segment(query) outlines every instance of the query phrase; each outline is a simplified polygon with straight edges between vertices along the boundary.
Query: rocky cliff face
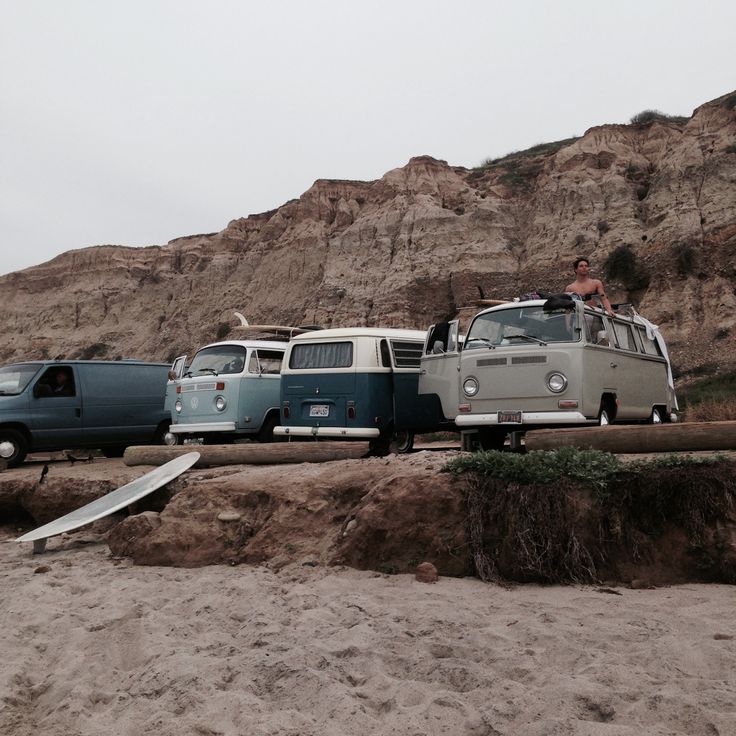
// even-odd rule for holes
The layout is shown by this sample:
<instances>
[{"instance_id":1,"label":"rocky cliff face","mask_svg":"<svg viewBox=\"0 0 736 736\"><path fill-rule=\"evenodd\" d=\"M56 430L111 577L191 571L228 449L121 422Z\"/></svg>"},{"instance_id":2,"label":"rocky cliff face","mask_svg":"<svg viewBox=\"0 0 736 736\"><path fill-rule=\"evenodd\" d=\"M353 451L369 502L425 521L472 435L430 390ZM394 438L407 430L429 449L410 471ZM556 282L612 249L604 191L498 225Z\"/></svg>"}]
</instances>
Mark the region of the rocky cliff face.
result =
<instances>
[{"instance_id":1,"label":"rocky cliff face","mask_svg":"<svg viewBox=\"0 0 736 736\"><path fill-rule=\"evenodd\" d=\"M680 370L736 364L736 293L736 92L699 107L687 121L656 120L646 124L600 126L578 139L537 147L470 171L423 155L371 182L318 180L305 194L272 211L232 221L222 232L177 239L159 247L99 246L68 252L44 264L0 278L0 299L6 308L0 350L1 362L50 356L113 358L120 356L163 360L214 339L219 323L235 324L233 310L244 312L251 322L296 324L405 326L423 329L477 299L480 288L487 298L510 297L533 288L559 290L572 280L571 262L576 255L588 255L613 301L634 301L648 318L660 324Z\"/></svg>"}]
</instances>

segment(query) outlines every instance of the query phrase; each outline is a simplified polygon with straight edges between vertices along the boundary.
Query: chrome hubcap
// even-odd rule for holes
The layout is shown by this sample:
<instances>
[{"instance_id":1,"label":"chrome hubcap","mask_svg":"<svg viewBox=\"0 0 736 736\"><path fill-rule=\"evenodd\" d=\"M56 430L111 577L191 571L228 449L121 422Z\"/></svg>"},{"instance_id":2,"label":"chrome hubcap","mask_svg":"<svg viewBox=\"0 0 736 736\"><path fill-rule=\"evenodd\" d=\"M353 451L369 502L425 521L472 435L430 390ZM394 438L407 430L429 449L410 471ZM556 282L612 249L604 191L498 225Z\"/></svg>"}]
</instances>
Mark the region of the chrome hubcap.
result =
<instances>
[{"instance_id":1,"label":"chrome hubcap","mask_svg":"<svg viewBox=\"0 0 736 736\"><path fill-rule=\"evenodd\" d=\"M11 457L15 454L16 450L15 446L12 442L8 441L2 441L0 444L0 458L7 459Z\"/></svg>"}]
</instances>

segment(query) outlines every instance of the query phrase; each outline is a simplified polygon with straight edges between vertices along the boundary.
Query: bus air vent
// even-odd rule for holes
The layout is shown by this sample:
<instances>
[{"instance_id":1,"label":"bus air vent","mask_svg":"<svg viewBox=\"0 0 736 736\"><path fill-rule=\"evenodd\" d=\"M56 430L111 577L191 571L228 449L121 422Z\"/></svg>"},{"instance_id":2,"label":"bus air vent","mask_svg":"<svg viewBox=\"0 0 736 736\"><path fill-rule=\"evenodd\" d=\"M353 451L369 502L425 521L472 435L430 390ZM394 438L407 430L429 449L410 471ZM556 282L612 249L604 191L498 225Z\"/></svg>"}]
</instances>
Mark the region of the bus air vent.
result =
<instances>
[{"instance_id":1,"label":"bus air vent","mask_svg":"<svg viewBox=\"0 0 736 736\"><path fill-rule=\"evenodd\" d=\"M507 365L507 360L504 356L503 358L492 358L480 359L476 361L476 366L486 366Z\"/></svg>"},{"instance_id":2,"label":"bus air vent","mask_svg":"<svg viewBox=\"0 0 736 736\"><path fill-rule=\"evenodd\" d=\"M512 357L512 365L531 364L542 364L547 362L547 356L519 356L517 357Z\"/></svg>"}]
</instances>

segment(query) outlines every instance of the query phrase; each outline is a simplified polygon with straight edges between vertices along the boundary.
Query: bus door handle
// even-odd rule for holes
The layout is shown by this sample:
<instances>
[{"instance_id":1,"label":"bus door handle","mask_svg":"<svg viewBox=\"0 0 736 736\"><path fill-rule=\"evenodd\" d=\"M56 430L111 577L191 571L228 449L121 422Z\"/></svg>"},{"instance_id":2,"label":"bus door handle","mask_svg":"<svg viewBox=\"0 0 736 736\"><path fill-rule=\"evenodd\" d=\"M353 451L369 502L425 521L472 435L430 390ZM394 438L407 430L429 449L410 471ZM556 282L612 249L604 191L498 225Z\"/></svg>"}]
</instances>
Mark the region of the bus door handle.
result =
<instances>
[{"instance_id":1,"label":"bus door handle","mask_svg":"<svg viewBox=\"0 0 736 736\"><path fill-rule=\"evenodd\" d=\"M611 362L610 365L610 367L614 368L617 367L617 363L613 362Z\"/></svg>"},{"instance_id":2,"label":"bus door handle","mask_svg":"<svg viewBox=\"0 0 736 736\"><path fill-rule=\"evenodd\" d=\"M425 375L427 373L426 369L421 369L420 371L420 375Z\"/></svg>"}]
</instances>

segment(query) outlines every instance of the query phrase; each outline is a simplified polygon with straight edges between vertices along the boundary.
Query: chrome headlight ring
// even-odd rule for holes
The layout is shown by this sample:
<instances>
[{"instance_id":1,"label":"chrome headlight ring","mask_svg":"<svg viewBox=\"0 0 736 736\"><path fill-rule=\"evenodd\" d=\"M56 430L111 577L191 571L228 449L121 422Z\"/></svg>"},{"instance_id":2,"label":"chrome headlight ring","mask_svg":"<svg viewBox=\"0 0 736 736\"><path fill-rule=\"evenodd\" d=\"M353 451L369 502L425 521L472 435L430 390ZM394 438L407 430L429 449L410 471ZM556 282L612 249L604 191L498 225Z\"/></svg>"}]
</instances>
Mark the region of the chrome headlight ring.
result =
<instances>
[{"instance_id":1,"label":"chrome headlight ring","mask_svg":"<svg viewBox=\"0 0 736 736\"><path fill-rule=\"evenodd\" d=\"M548 389L554 393L561 393L568 387L568 381L565 375L560 372L552 372L546 378L546 384Z\"/></svg>"},{"instance_id":2,"label":"chrome headlight ring","mask_svg":"<svg viewBox=\"0 0 736 736\"><path fill-rule=\"evenodd\" d=\"M471 397L475 396L479 390L479 384L477 379L473 376L469 376L464 380L462 385L463 391L467 397Z\"/></svg>"}]
</instances>

